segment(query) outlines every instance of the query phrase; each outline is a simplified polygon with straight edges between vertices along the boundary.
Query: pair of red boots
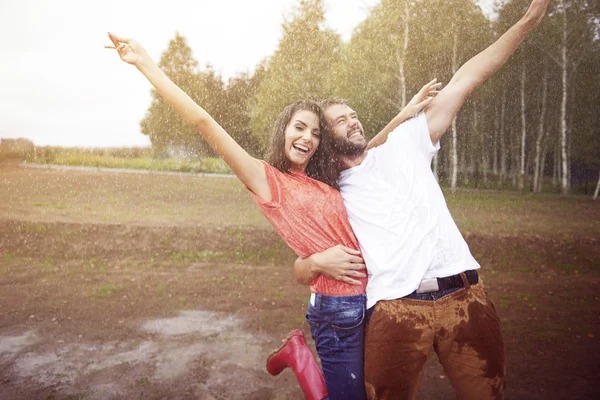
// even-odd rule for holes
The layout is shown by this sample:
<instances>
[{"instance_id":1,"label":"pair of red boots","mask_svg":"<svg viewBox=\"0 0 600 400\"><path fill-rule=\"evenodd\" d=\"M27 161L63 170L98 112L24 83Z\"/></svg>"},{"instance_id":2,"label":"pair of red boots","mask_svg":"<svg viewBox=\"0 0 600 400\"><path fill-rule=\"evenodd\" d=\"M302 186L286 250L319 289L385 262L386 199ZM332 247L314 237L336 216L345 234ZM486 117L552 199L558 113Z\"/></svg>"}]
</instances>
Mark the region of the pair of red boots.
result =
<instances>
[{"instance_id":1,"label":"pair of red boots","mask_svg":"<svg viewBox=\"0 0 600 400\"><path fill-rule=\"evenodd\" d=\"M306 344L303 332L300 330L294 330L287 338L285 342L280 348L269 355L266 364L267 370L271 375L275 376L281 373L286 367L290 367L296 375L299 384L307 400L320 400L326 398L328 394L322 373L312 353Z\"/></svg>"}]
</instances>

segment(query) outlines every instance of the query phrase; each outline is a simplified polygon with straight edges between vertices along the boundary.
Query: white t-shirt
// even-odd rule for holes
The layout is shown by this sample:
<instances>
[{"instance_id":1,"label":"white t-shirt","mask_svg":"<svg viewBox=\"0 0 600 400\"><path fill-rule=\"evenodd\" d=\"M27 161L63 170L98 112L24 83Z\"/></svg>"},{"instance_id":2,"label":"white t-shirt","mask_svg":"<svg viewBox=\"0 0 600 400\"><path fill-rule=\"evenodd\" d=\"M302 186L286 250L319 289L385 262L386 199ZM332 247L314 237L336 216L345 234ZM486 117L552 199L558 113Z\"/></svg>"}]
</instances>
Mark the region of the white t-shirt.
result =
<instances>
[{"instance_id":1,"label":"white t-shirt","mask_svg":"<svg viewBox=\"0 0 600 400\"><path fill-rule=\"evenodd\" d=\"M342 171L339 183L351 225L360 243L361 250L368 269L369 278L367 287L368 309L381 300L397 299L413 292L423 279L448 276L479 267L451 216L442 192L431 169L431 161L440 144L432 145L425 115L421 113L415 117L403 123L390 134L386 143L369 151L361 165Z\"/></svg>"}]
</instances>

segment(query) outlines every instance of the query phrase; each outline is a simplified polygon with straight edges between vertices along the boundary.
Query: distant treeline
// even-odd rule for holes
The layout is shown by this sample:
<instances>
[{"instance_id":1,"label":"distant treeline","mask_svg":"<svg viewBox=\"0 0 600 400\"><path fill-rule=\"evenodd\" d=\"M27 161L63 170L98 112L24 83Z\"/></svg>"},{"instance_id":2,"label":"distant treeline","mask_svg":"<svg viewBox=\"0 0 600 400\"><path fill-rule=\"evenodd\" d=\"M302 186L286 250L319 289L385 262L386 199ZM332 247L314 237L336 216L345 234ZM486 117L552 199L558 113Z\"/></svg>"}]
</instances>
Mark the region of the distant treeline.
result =
<instances>
[{"instance_id":1,"label":"distant treeline","mask_svg":"<svg viewBox=\"0 0 600 400\"><path fill-rule=\"evenodd\" d=\"M32 141L21 138L16 139L0 139L0 160L7 159L22 159L33 156L34 151L34 145Z\"/></svg>"},{"instance_id":2,"label":"distant treeline","mask_svg":"<svg viewBox=\"0 0 600 400\"><path fill-rule=\"evenodd\" d=\"M242 146L256 156L263 157L276 117L286 105L300 99L346 98L357 111L368 135L373 136L393 117L422 85L434 77L446 83L461 64L490 44L523 15L530 0L501 1L496 21L490 21L473 0L381 0L357 28L347 43L325 25L324 0L299 0L296 8L283 23L283 36L275 52L260 63L252 75L242 74L226 82L209 66L200 69L184 37L176 33L158 64L172 79L213 116ZM558 0L552 3L549 15L521 47L505 68L476 92L458 115L454 129L443 138L441 149L432 167L442 183L452 186L506 187L540 192L545 184L549 189L569 192L571 188L588 193L594 189L600 167L600 82L597 71L600 60L599 19L600 3L587 0ZM143 133L149 135L155 154L165 156L213 156L213 152L192 127L186 125L154 91L152 103L141 123Z\"/></svg>"},{"instance_id":3,"label":"distant treeline","mask_svg":"<svg viewBox=\"0 0 600 400\"><path fill-rule=\"evenodd\" d=\"M257 157L263 157L277 116L286 105L301 99L346 98L358 113L368 136L372 137L388 123L422 85L435 77L446 84L460 65L492 43L524 14L531 0L512 0L500 2L496 20L490 21L473 0L381 0L357 28L347 43L325 25L324 0L298 0L297 6L283 24L283 35L275 52L259 64L253 74L241 74L225 82L209 65L200 69L184 36L176 34L159 60L159 65L171 79L212 115L239 144ZM442 185L469 187L571 192L591 194L600 183L600 78L597 71L600 64L600 2L588 0L555 0L542 23L526 40L504 68L471 96L457 117L452 129L444 137L432 167ZM151 105L141 123L141 131L149 137L153 149L119 149L85 150L77 155L53 148L37 149L34 158L43 162L98 163L108 160L145 160L142 165L173 162L188 163L212 159L214 153L193 127L187 125L157 93L153 91ZM34 151L24 146L19 152Z\"/></svg>"},{"instance_id":4,"label":"distant treeline","mask_svg":"<svg viewBox=\"0 0 600 400\"><path fill-rule=\"evenodd\" d=\"M220 158L210 157L194 157L172 158L156 157L152 148L68 148L45 146L35 147L31 141L24 139L1 139L0 144L0 161L7 159L22 161L32 164L43 164L108 168L137 169L155 171L164 171L202 173L231 173L230 169Z\"/></svg>"},{"instance_id":5,"label":"distant treeline","mask_svg":"<svg viewBox=\"0 0 600 400\"><path fill-rule=\"evenodd\" d=\"M68 148L52 146L39 146L35 148L34 158L41 160L45 160L47 162L55 161L61 157L80 157L83 159L91 159L94 157L104 157L129 159L136 158L152 158L152 149L150 148L139 147L127 148Z\"/></svg>"}]
</instances>

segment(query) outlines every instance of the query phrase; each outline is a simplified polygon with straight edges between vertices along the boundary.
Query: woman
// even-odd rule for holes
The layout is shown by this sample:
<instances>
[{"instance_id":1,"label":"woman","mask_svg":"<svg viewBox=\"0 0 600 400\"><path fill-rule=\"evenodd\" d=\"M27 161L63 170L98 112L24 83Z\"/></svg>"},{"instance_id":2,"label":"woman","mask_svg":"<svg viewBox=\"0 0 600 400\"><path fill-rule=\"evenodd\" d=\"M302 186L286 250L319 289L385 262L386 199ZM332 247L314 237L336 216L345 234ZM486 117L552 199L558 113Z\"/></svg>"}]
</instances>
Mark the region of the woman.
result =
<instances>
[{"instance_id":1,"label":"woman","mask_svg":"<svg viewBox=\"0 0 600 400\"><path fill-rule=\"evenodd\" d=\"M339 347L333 349L334 354L347 356L344 360L332 359L330 354L321 354L327 386L326 392L319 369L314 361L308 363L299 380L307 399L323 399L329 391L330 398L365 399L362 360L362 321L364 317L366 276L357 241L351 229L340 193L336 189L334 170L328 164L331 157L326 121L319 106L315 102L306 101L295 103L285 108L275 126L267 162L256 159L239 146L213 118L170 80L152 60L141 45L134 40L121 38L108 33L112 42L122 60L137 67L169 104L189 123L193 125L210 145L225 161L250 192L252 198L283 239L299 256L304 258L335 246L346 254L348 263L334 268L324 268L311 285L311 292L320 294L337 306L335 313L345 316L344 322L352 336L344 339ZM414 102L394 119L395 126L429 104L429 95L436 90L430 83L421 102ZM319 341L321 336L327 336L327 332L318 332L314 340ZM347 380L348 372L355 376L351 381Z\"/></svg>"}]
</instances>

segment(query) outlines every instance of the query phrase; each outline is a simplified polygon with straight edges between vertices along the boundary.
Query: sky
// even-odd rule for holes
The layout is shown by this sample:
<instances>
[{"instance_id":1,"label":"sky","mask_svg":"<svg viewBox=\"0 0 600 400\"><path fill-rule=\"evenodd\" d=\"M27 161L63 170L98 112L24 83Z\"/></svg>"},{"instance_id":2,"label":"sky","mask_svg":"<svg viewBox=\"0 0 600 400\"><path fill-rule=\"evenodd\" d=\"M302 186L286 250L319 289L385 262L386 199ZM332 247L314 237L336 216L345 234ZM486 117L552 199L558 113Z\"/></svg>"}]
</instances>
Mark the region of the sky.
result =
<instances>
[{"instance_id":1,"label":"sky","mask_svg":"<svg viewBox=\"0 0 600 400\"><path fill-rule=\"evenodd\" d=\"M122 62L114 51L102 48L109 42L105 32L110 31L120 36L134 38L141 43L156 62L177 31L186 37L196 59L201 67L209 63L226 79L240 72L252 73L259 61L274 52L281 37L284 18L294 10L297 0L171 0L167 2L152 2L145 0L107 0L103 1L59 0L0 0L0 138L28 138L38 146L93 147L117 147L150 146L148 138L140 133L139 123L149 106L151 86L135 68ZM369 9L379 0L325 0L327 25L339 33L343 40L349 40L353 29L368 15ZM490 0L481 0L486 6Z\"/></svg>"}]
</instances>

